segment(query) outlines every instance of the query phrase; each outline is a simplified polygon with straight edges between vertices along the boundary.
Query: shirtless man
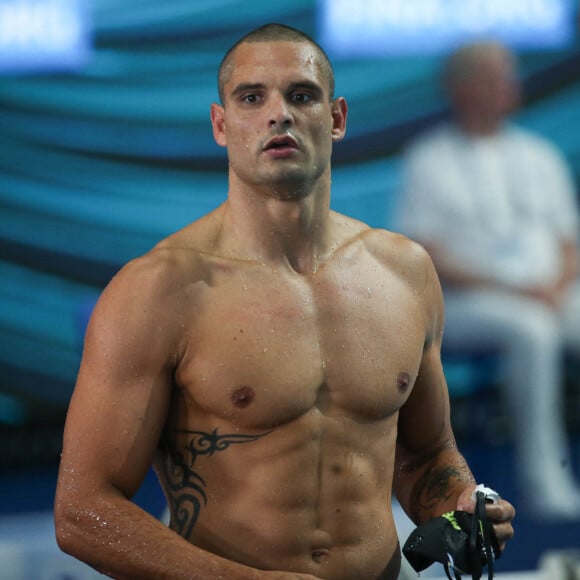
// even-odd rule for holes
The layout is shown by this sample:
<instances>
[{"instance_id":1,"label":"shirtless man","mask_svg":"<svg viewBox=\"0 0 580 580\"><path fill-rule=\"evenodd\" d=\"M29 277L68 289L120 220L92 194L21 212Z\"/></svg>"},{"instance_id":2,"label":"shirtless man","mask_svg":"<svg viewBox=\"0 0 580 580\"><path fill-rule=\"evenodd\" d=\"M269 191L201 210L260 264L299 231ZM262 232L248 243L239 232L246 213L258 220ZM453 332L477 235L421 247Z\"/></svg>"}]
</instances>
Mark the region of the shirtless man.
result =
<instances>
[{"instance_id":1,"label":"shirtless man","mask_svg":"<svg viewBox=\"0 0 580 580\"><path fill-rule=\"evenodd\" d=\"M330 210L331 145L345 135L347 108L344 98L333 98L333 71L320 47L296 30L271 24L248 35L226 55L219 72L221 104L210 107L216 143L227 148L229 160L229 199L213 212L166 239L146 255L127 264L105 289L89 324L82 363L67 420L55 508L57 539L62 549L112 577L143 579L296 579L361 580L397 578L401 559L391 507L392 492L417 524L451 509L472 509L473 476L456 446L450 425L448 396L439 356L443 324L441 289L431 262L422 247L398 235L371 228ZM141 510L130 500L153 462L172 513L169 528ZM512 534L513 506L504 501L487 508L502 545Z\"/></svg>"}]
</instances>

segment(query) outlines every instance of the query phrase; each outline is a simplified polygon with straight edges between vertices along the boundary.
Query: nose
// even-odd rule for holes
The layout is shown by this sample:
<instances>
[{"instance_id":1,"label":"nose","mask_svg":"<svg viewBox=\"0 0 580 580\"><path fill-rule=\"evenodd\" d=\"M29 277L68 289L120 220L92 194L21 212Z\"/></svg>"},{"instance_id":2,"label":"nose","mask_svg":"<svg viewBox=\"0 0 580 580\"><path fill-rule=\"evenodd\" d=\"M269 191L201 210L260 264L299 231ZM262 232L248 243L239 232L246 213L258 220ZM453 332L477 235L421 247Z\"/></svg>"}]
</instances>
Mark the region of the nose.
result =
<instances>
[{"instance_id":1,"label":"nose","mask_svg":"<svg viewBox=\"0 0 580 580\"><path fill-rule=\"evenodd\" d=\"M293 116L291 112L289 104L283 95L277 95L272 97L270 101L269 118L269 127L273 128L277 126L283 126L287 127L292 125L293 121Z\"/></svg>"}]
</instances>

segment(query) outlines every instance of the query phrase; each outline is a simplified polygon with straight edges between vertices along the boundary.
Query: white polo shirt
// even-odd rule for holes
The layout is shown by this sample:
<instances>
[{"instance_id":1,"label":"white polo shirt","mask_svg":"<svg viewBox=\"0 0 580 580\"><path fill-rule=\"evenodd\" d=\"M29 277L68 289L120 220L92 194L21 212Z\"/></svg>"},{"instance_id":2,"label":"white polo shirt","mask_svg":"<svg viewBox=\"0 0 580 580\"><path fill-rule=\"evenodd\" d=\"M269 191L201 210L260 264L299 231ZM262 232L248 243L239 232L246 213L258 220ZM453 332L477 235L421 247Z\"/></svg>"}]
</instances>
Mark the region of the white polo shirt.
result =
<instances>
[{"instance_id":1,"label":"white polo shirt","mask_svg":"<svg viewBox=\"0 0 580 580\"><path fill-rule=\"evenodd\" d=\"M578 216L574 186L566 163L553 145L527 131L511 126L504 128L499 134L489 137L469 137L450 124L443 124L417 140L409 149L404 161L403 186L399 218L400 231L422 243L435 243L447 252L447 256L466 272L483 273L511 286L527 286L556 280L561 270L560 244L562 239L577 240Z\"/></svg>"}]
</instances>

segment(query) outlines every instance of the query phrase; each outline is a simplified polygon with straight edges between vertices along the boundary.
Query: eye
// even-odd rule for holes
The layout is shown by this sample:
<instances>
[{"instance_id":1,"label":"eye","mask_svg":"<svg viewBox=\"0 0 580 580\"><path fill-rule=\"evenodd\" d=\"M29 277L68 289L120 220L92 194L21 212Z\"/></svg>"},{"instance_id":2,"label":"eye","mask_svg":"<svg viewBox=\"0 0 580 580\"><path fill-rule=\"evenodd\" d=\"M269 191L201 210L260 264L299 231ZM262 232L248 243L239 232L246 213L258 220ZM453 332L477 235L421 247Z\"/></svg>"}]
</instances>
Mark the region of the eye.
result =
<instances>
[{"instance_id":1,"label":"eye","mask_svg":"<svg viewBox=\"0 0 580 580\"><path fill-rule=\"evenodd\" d=\"M248 94L243 96L241 100L246 103L257 103L260 97L256 94Z\"/></svg>"},{"instance_id":2,"label":"eye","mask_svg":"<svg viewBox=\"0 0 580 580\"><path fill-rule=\"evenodd\" d=\"M313 97L309 94L304 92L296 92L291 95L291 100L294 102L300 103L304 103L309 102L312 98Z\"/></svg>"}]
</instances>

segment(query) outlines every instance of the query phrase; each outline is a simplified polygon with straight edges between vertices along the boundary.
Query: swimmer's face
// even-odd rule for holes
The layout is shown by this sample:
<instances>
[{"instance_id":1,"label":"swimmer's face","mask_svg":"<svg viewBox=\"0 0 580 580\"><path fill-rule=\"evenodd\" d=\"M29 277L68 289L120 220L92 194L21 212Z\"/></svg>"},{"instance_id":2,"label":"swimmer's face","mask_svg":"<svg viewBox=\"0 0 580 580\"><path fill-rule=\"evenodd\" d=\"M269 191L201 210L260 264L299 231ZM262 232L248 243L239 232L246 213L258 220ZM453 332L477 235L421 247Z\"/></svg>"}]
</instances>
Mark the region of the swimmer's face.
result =
<instances>
[{"instance_id":1,"label":"swimmer's face","mask_svg":"<svg viewBox=\"0 0 580 580\"><path fill-rule=\"evenodd\" d=\"M240 182L254 186L274 186L278 184L301 184L313 182L329 172L332 142L340 140L344 136L346 120L346 104L344 99L331 99L329 82L318 53L309 43L280 41L243 43L233 53L229 73L224 84L224 105L212 104L212 125L217 144L227 147L231 174Z\"/></svg>"}]
</instances>

